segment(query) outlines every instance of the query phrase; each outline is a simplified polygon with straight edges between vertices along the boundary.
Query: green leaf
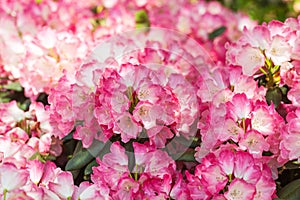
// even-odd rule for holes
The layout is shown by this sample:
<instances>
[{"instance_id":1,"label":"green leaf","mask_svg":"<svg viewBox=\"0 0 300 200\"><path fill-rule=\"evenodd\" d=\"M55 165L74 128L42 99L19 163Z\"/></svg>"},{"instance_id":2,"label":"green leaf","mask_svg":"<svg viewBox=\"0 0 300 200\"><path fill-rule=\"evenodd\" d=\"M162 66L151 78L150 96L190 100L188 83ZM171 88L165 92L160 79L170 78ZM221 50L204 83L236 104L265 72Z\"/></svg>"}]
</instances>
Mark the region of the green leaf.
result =
<instances>
[{"instance_id":1,"label":"green leaf","mask_svg":"<svg viewBox=\"0 0 300 200\"><path fill-rule=\"evenodd\" d=\"M279 198L286 200L299 200L300 198L300 179L298 179L288 184L283 188L280 190L278 194Z\"/></svg>"},{"instance_id":2,"label":"green leaf","mask_svg":"<svg viewBox=\"0 0 300 200\"><path fill-rule=\"evenodd\" d=\"M18 91L18 92L22 91L22 87L19 82L13 82L9 83L3 86L3 88L9 90Z\"/></svg>"},{"instance_id":3,"label":"green leaf","mask_svg":"<svg viewBox=\"0 0 300 200\"><path fill-rule=\"evenodd\" d=\"M100 152L103 148L104 147L104 143L96 140L94 140L92 145L87 149L82 149L77 152L67 163L65 169L68 171L77 170L82 168L91 162L94 158L98 156Z\"/></svg>"},{"instance_id":4,"label":"green leaf","mask_svg":"<svg viewBox=\"0 0 300 200\"><path fill-rule=\"evenodd\" d=\"M11 97L10 96L9 97L10 93L9 91L0 91L0 103L6 103L11 101ZM3 86L0 86L0 90L1 88Z\"/></svg>"},{"instance_id":5,"label":"green leaf","mask_svg":"<svg viewBox=\"0 0 300 200\"><path fill-rule=\"evenodd\" d=\"M29 107L31 103L32 102L28 99L25 100L25 101L21 103L22 102L17 102L18 107L23 110L26 111Z\"/></svg>"},{"instance_id":6,"label":"green leaf","mask_svg":"<svg viewBox=\"0 0 300 200\"><path fill-rule=\"evenodd\" d=\"M6 103L10 102L11 99L9 98L0 98L0 103Z\"/></svg>"},{"instance_id":7,"label":"green leaf","mask_svg":"<svg viewBox=\"0 0 300 200\"><path fill-rule=\"evenodd\" d=\"M282 100L285 104L290 104L291 102L288 98L287 96L288 92L290 89L287 85L285 85L281 87L280 88L283 95Z\"/></svg>"},{"instance_id":8,"label":"green leaf","mask_svg":"<svg viewBox=\"0 0 300 200\"><path fill-rule=\"evenodd\" d=\"M87 176L91 174L92 174L93 171L92 170L93 167L98 166L98 164L95 158L94 160L87 165L84 171L84 175Z\"/></svg>"},{"instance_id":9,"label":"green leaf","mask_svg":"<svg viewBox=\"0 0 300 200\"><path fill-rule=\"evenodd\" d=\"M94 140L92 144L88 149L88 150L92 156L97 157L99 156L100 152L104 149L105 143L101 142L97 140Z\"/></svg>"},{"instance_id":10,"label":"green leaf","mask_svg":"<svg viewBox=\"0 0 300 200\"><path fill-rule=\"evenodd\" d=\"M69 172L73 173L72 174L74 180L77 178L80 173L80 170L73 170Z\"/></svg>"},{"instance_id":11,"label":"green leaf","mask_svg":"<svg viewBox=\"0 0 300 200\"><path fill-rule=\"evenodd\" d=\"M91 162L94 157L91 155L87 149L83 149L80 151L71 158L67 163L65 167L66 170L69 171L78 170L82 168L88 164L90 162Z\"/></svg>"},{"instance_id":12,"label":"green leaf","mask_svg":"<svg viewBox=\"0 0 300 200\"><path fill-rule=\"evenodd\" d=\"M216 29L210 33L209 33L208 37L211 41L212 40L221 35L226 31L226 27L224 26L222 26Z\"/></svg>"},{"instance_id":13,"label":"green leaf","mask_svg":"<svg viewBox=\"0 0 300 200\"><path fill-rule=\"evenodd\" d=\"M188 150L182 154L183 153L172 155L172 157L177 158L179 158L175 160L189 162L196 162L194 155L195 154L195 150L192 149Z\"/></svg>"},{"instance_id":14,"label":"green leaf","mask_svg":"<svg viewBox=\"0 0 300 200\"><path fill-rule=\"evenodd\" d=\"M269 105L270 105L272 101L273 102L275 106L275 108L277 108L281 101L283 96L282 95L281 89L277 87L274 88L270 88L268 89L265 97L266 97L266 100Z\"/></svg>"},{"instance_id":15,"label":"green leaf","mask_svg":"<svg viewBox=\"0 0 300 200\"><path fill-rule=\"evenodd\" d=\"M99 6L95 6L90 9L93 13L93 14L97 14L101 13L104 9L104 6L100 5Z\"/></svg>"},{"instance_id":16,"label":"green leaf","mask_svg":"<svg viewBox=\"0 0 300 200\"><path fill-rule=\"evenodd\" d=\"M300 163L294 161L290 161L288 162L284 165L286 169L300 169Z\"/></svg>"},{"instance_id":17,"label":"green leaf","mask_svg":"<svg viewBox=\"0 0 300 200\"><path fill-rule=\"evenodd\" d=\"M285 86L280 87L280 89L283 95L287 95L288 89L289 89L288 86L284 85Z\"/></svg>"},{"instance_id":18,"label":"green leaf","mask_svg":"<svg viewBox=\"0 0 300 200\"><path fill-rule=\"evenodd\" d=\"M100 26L104 26L106 22L106 19L104 18L98 18L94 19L91 19L90 21L94 29L96 29Z\"/></svg>"},{"instance_id":19,"label":"green leaf","mask_svg":"<svg viewBox=\"0 0 300 200\"><path fill-rule=\"evenodd\" d=\"M140 10L136 12L135 15L136 28L145 28L150 27L150 22L148 16L148 15L145 10Z\"/></svg>"},{"instance_id":20,"label":"green leaf","mask_svg":"<svg viewBox=\"0 0 300 200\"><path fill-rule=\"evenodd\" d=\"M64 143L65 142L69 140L73 139L73 137L74 131L72 131L62 139Z\"/></svg>"}]
</instances>

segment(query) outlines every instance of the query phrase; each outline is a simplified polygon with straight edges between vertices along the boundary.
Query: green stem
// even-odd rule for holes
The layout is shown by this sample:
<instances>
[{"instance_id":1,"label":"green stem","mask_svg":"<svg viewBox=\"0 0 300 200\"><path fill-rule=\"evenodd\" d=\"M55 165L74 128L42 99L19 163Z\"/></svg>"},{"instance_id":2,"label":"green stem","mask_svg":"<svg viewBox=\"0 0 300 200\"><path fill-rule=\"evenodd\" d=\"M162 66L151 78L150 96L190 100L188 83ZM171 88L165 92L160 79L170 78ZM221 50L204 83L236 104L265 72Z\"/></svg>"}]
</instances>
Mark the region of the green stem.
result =
<instances>
[{"instance_id":1,"label":"green stem","mask_svg":"<svg viewBox=\"0 0 300 200\"><path fill-rule=\"evenodd\" d=\"M272 74L274 74L279 71L280 67L279 65L275 65L272 69Z\"/></svg>"},{"instance_id":2,"label":"green stem","mask_svg":"<svg viewBox=\"0 0 300 200\"><path fill-rule=\"evenodd\" d=\"M259 70L265 75L268 76L268 73L261 67Z\"/></svg>"},{"instance_id":3,"label":"green stem","mask_svg":"<svg viewBox=\"0 0 300 200\"><path fill-rule=\"evenodd\" d=\"M243 117L242 121L242 125L244 132L245 134L246 132L246 128L245 119Z\"/></svg>"},{"instance_id":4,"label":"green stem","mask_svg":"<svg viewBox=\"0 0 300 200\"><path fill-rule=\"evenodd\" d=\"M129 173L129 177L132 178L133 178L131 174L132 173Z\"/></svg>"},{"instance_id":5,"label":"green stem","mask_svg":"<svg viewBox=\"0 0 300 200\"><path fill-rule=\"evenodd\" d=\"M137 181L138 179L138 173L136 171L134 174L134 180Z\"/></svg>"},{"instance_id":6,"label":"green stem","mask_svg":"<svg viewBox=\"0 0 300 200\"><path fill-rule=\"evenodd\" d=\"M3 200L6 200L6 196L8 191L6 190L8 189L4 189L3 194Z\"/></svg>"},{"instance_id":7,"label":"green stem","mask_svg":"<svg viewBox=\"0 0 300 200\"><path fill-rule=\"evenodd\" d=\"M269 79L267 83L267 88L273 87L274 83L274 80L273 75L270 71L269 73L268 76Z\"/></svg>"},{"instance_id":8,"label":"green stem","mask_svg":"<svg viewBox=\"0 0 300 200\"><path fill-rule=\"evenodd\" d=\"M232 181L232 174L230 174L228 176L229 180L228 180L230 184Z\"/></svg>"}]
</instances>

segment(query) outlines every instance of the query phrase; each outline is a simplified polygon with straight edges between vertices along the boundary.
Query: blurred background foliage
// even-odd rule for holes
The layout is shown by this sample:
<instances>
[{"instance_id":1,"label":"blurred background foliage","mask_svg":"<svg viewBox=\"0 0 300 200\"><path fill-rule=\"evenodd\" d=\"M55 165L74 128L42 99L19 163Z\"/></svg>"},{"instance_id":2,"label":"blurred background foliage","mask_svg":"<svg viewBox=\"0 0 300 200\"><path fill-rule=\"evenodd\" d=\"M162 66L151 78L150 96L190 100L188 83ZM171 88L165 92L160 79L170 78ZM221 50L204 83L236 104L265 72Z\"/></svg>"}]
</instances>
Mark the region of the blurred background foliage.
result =
<instances>
[{"instance_id":1,"label":"blurred background foliage","mask_svg":"<svg viewBox=\"0 0 300 200\"><path fill-rule=\"evenodd\" d=\"M291 17L297 17L300 13L300 0L217 0L220 2L227 7L228 7L235 11L241 11L249 15L252 19L256 20L260 23L264 22L268 22L274 19L276 19L280 21L284 21L286 18Z\"/></svg>"}]
</instances>

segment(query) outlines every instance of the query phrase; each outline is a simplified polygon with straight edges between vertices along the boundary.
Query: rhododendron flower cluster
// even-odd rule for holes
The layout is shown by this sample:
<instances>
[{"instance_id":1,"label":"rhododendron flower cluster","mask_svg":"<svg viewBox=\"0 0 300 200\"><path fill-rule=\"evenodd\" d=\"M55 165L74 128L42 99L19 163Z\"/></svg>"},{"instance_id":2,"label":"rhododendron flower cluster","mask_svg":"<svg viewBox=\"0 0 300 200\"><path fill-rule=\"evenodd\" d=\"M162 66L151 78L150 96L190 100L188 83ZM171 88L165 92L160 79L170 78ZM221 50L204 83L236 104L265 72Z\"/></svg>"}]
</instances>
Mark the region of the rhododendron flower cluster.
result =
<instances>
[{"instance_id":1,"label":"rhododendron flower cluster","mask_svg":"<svg viewBox=\"0 0 300 200\"><path fill-rule=\"evenodd\" d=\"M287 117L287 122L286 126L284 126L282 131L283 135L283 138L281 143L280 143L282 151L281 152L281 157L284 159L291 160L298 159L299 162L300 157L298 151L299 145L299 113L300 109L298 107L297 110L288 113Z\"/></svg>"},{"instance_id":2,"label":"rhododendron flower cluster","mask_svg":"<svg viewBox=\"0 0 300 200\"><path fill-rule=\"evenodd\" d=\"M95 116L104 133L110 135L113 133L120 133L123 142L127 142L132 138L136 139L139 133L144 129L147 133L150 139L150 143L154 143L158 148L163 147L167 138L173 137L172 130L177 134L182 133L187 135L191 132L189 128L197 116L197 99L192 87L189 87L189 84L183 76L172 74L168 77L164 76L164 72L159 70L155 71L151 71L144 67L139 65L133 66L129 64L125 64L121 66L119 74L114 70L106 70L103 76L100 80L100 85L96 92L96 96L99 96L95 103ZM131 74L137 74L137 77L132 77L132 80L128 81ZM180 93L184 88L186 93Z\"/></svg>"},{"instance_id":3,"label":"rhododendron flower cluster","mask_svg":"<svg viewBox=\"0 0 300 200\"><path fill-rule=\"evenodd\" d=\"M0 128L1 126L0 136L2 145L1 146L2 152L5 160L6 156L11 156L19 154L16 158L22 155L19 151L22 149L26 149L27 153L24 152L23 156L28 159L33 156L35 157L37 156L41 159L50 155L57 156L61 154L62 149L59 140L54 137L52 132L52 128L49 122L49 111L39 102L34 102L30 105L29 110L25 112L19 108L15 101L8 102L10 103L1 104L0 109L1 116L0 119Z\"/></svg>"},{"instance_id":4,"label":"rhododendron flower cluster","mask_svg":"<svg viewBox=\"0 0 300 200\"><path fill-rule=\"evenodd\" d=\"M171 198L175 199L188 197L187 189L185 189L186 185L187 184L176 181L183 179L180 175L176 173L176 166L174 160L167 155L167 153L146 144L133 143L135 158L135 165L131 172L128 167L128 157L125 153L125 149L117 142L111 145L110 151L112 152L105 155L102 160L97 160L99 165L99 166L93 169L94 173L92 177L92 180L98 187L103 188L109 191L109 195L114 199L153 199L160 198L164 199ZM160 159L164 157L163 161Z\"/></svg>"},{"instance_id":5,"label":"rhododendron flower cluster","mask_svg":"<svg viewBox=\"0 0 300 200\"><path fill-rule=\"evenodd\" d=\"M222 147L216 151L210 153L202 160L200 164L196 166L195 173L194 175L187 173L187 178L189 182L188 188L191 192L192 199L268 199L273 199L276 186L272 178L270 168L260 160L253 158L252 154L239 150L235 145L228 145ZM221 190L223 194L219 194Z\"/></svg>"},{"instance_id":6,"label":"rhododendron flower cluster","mask_svg":"<svg viewBox=\"0 0 300 200\"><path fill-rule=\"evenodd\" d=\"M65 199L70 200L103 199L271 199L279 197L285 199L285 191L290 192L288 183L300 177L295 173L287 179L281 178L292 169L296 171L300 168L299 146L300 142L300 18L290 18L283 22L274 20L260 25L242 13L234 12L214 1L116 0L89 0L76 2L69 0L31 0L13 1L5 0L0 2L0 193L1 199Z\"/></svg>"},{"instance_id":7,"label":"rhododendron flower cluster","mask_svg":"<svg viewBox=\"0 0 300 200\"><path fill-rule=\"evenodd\" d=\"M203 156L215 149L221 146L225 142L232 142L238 144L239 148L250 153L255 158L263 158L263 152L271 152L273 155L269 158L274 157L278 158L279 154L279 144L282 136L281 127L283 126L284 122L281 116L275 111L273 106L268 106L266 102L249 98L244 94L237 93L239 94L228 94L231 96L230 100L220 104L218 106L210 105L208 115L205 121L200 123L199 126L203 140L201 146L197 150L196 158L200 161Z\"/></svg>"}]
</instances>

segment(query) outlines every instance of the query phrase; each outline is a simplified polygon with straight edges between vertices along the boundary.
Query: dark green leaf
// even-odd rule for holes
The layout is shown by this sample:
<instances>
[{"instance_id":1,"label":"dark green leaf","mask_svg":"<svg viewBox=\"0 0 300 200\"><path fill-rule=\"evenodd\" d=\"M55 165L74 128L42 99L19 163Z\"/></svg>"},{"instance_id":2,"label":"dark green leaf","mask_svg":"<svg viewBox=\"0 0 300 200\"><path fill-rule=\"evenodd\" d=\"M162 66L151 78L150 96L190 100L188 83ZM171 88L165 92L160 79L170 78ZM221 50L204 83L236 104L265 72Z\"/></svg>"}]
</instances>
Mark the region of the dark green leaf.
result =
<instances>
[{"instance_id":1,"label":"dark green leaf","mask_svg":"<svg viewBox=\"0 0 300 200\"><path fill-rule=\"evenodd\" d=\"M65 167L66 170L68 171L79 170L85 166L92 161L94 157L91 155L87 149L82 149L82 150L75 154L67 163Z\"/></svg>"},{"instance_id":2,"label":"dark green leaf","mask_svg":"<svg viewBox=\"0 0 300 200\"><path fill-rule=\"evenodd\" d=\"M218 28L213 31L214 32L209 33L208 37L211 41L212 40L221 35L226 31L226 27L224 26L222 26Z\"/></svg>"},{"instance_id":3,"label":"dark green leaf","mask_svg":"<svg viewBox=\"0 0 300 200\"><path fill-rule=\"evenodd\" d=\"M94 160L87 165L84 171L84 175L86 176L92 174L92 169L94 166L98 166L98 164L95 158Z\"/></svg>"},{"instance_id":4,"label":"dark green leaf","mask_svg":"<svg viewBox=\"0 0 300 200\"><path fill-rule=\"evenodd\" d=\"M87 165L88 164L96 157L97 157L103 148L104 147L104 143L96 140L94 140L92 144L88 149L84 149L80 148L80 146L74 150L74 152L78 152L67 162L65 169L69 171L74 170L80 169Z\"/></svg>"},{"instance_id":5,"label":"dark green leaf","mask_svg":"<svg viewBox=\"0 0 300 200\"><path fill-rule=\"evenodd\" d=\"M19 102L17 102L19 108L25 111L28 110L29 107L31 103L32 102L28 99L26 99L23 103Z\"/></svg>"},{"instance_id":6,"label":"dark green leaf","mask_svg":"<svg viewBox=\"0 0 300 200\"><path fill-rule=\"evenodd\" d=\"M281 87L280 88L280 89L283 95L287 95L288 90L288 86L283 86Z\"/></svg>"},{"instance_id":7,"label":"dark green leaf","mask_svg":"<svg viewBox=\"0 0 300 200\"><path fill-rule=\"evenodd\" d=\"M65 142L69 140L73 139L73 135L74 131L71 132L61 140L63 140Z\"/></svg>"},{"instance_id":8,"label":"dark green leaf","mask_svg":"<svg viewBox=\"0 0 300 200\"><path fill-rule=\"evenodd\" d=\"M291 89L286 85L285 85L281 87L280 88L283 95L282 100L285 104L290 104L291 102L287 97L288 91Z\"/></svg>"},{"instance_id":9,"label":"dark green leaf","mask_svg":"<svg viewBox=\"0 0 300 200\"><path fill-rule=\"evenodd\" d=\"M300 179L298 179L290 183L280 190L278 194L279 198L287 200L299 200L300 198Z\"/></svg>"},{"instance_id":10,"label":"dark green leaf","mask_svg":"<svg viewBox=\"0 0 300 200\"><path fill-rule=\"evenodd\" d=\"M69 172L73 173L72 174L74 180L77 178L80 172L80 170L73 170Z\"/></svg>"},{"instance_id":11,"label":"dark green leaf","mask_svg":"<svg viewBox=\"0 0 300 200\"><path fill-rule=\"evenodd\" d=\"M265 97L266 97L266 100L269 105L270 105L272 101L273 102L275 106L276 109L280 103L282 99L282 93L280 88L276 87L274 88L270 88L268 89Z\"/></svg>"},{"instance_id":12,"label":"dark green leaf","mask_svg":"<svg viewBox=\"0 0 300 200\"><path fill-rule=\"evenodd\" d=\"M128 157L128 168L131 172L132 171L135 165L135 162L134 149L132 144L133 140L130 140L130 141L124 144L124 147L126 151L126 153Z\"/></svg>"},{"instance_id":13,"label":"dark green leaf","mask_svg":"<svg viewBox=\"0 0 300 200\"><path fill-rule=\"evenodd\" d=\"M300 163L297 163L293 161L290 161L288 162L284 165L286 169L300 169Z\"/></svg>"},{"instance_id":14,"label":"dark green leaf","mask_svg":"<svg viewBox=\"0 0 300 200\"><path fill-rule=\"evenodd\" d=\"M98 157L99 153L104 149L105 143L101 142L97 140L94 140L92 144L88 149L88 150L92 156L97 157Z\"/></svg>"},{"instance_id":15,"label":"dark green leaf","mask_svg":"<svg viewBox=\"0 0 300 200\"><path fill-rule=\"evenodd\" d=\"M179 154L173 155L171 156L178 159L175 159L179 161L192 162L196 162L194 155L195 154L195 150L191 150L193 149L189 150L183 153L180 153L180 156Z\"/></svg>"}]
</instances>

